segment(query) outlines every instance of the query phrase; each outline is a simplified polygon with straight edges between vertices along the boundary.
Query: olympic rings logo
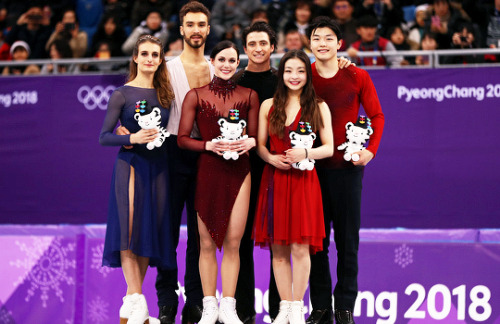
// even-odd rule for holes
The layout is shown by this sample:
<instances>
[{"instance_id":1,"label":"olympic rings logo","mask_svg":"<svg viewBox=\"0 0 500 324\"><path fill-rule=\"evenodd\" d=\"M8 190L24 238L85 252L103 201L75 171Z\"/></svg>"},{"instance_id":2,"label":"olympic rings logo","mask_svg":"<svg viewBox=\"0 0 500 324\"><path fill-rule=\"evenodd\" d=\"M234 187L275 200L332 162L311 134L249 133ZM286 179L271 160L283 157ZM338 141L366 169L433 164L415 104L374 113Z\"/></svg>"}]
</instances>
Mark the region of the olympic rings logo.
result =
<instances>
[{"instance_id":1,"label":"olympic rings logo","mask_svg":"<svg viewBox=\"0 0 500 324\"><path fill-rule=\"evenodd\" d=\"M77 94L78 101L84 105L87 110L93 110L97 107L102 110L106 110L109 99L111 94L115 89L116 87L112 85L108 85L105 89L102 85L97 85L91 88L85 85L80 87Z\"/></svg>"}]
</instances>

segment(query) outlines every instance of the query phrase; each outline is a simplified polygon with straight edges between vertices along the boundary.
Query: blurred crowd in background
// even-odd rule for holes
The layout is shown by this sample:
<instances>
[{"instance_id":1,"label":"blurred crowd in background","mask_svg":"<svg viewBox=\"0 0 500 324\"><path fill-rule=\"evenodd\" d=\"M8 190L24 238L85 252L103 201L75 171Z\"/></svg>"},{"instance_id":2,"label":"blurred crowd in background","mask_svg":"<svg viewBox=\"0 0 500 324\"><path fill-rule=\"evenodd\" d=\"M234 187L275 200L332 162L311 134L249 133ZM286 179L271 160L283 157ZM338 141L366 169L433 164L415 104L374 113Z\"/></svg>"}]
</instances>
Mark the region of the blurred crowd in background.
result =
<instances>
[{"instance_id":1,"label":"blurred crowd in background","mask_svg":"<svg viewBox=\"0 0 500 324\"><path fill-rule=\"evenodd\" d=\"M429 65L428 56L357 57L360 51L430 50L443 49L498 48L500 44L500 0L297 0L293 1L273 0L210 0L201 2L211 11L211 29L206 48L208 54L220 40L231 40L243 51L241 37L242 29L256 21L266 21L277 32L279 41L275 52L282 53L292 49L302 49L308 52L307 30L309 22L316 16L323 15L332 17L340 24L343 35L341 51L345 51L359 66L378 65ZM103 59L131 55L136 39L145 33L153 35L164 41L166 56L175 56L181 52L183 44L179 31L178 11L188 1L154 0L37 0L30 1L0 0L0 60L52 59L93 57ZM44 74L69 72L69 65L39 65L4 66L2 74ZM500 62L498 55L475 55L451 56L443 62L461 64L485 62ZM96 68L89 65L85 69Z\"/></svg>"}]
</instances>

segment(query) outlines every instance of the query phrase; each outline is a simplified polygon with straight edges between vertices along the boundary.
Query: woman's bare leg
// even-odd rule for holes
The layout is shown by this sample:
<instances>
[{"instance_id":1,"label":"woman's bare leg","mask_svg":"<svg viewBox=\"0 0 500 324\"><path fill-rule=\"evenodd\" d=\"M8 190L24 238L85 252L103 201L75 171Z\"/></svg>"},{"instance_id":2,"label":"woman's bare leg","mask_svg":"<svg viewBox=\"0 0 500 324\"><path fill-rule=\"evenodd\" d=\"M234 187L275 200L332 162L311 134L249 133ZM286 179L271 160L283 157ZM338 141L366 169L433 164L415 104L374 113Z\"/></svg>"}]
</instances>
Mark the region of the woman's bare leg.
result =
<instances>
[{"instance_id":1,"label":"woman's bare leg","mask_svg":"<svg viewBox=\"0 0 500 324\"><path fill-rule=\"evenodd\" d=\"M200 274L204 296L216 296L216 292L217 278L218 267L216 257L216 245L211 236L207 228L204 223L198 215L198 226L200 238L200 251L199 266Z\"/></svg>"},{"instance_id":2,"label":"woman's bare leg","mask_svg":"<svg viewBox=\"0 0 500 324\"><path fill-rule=\"evenodd\" d=\"M122 269L127 285L127 295L137 293L142 294L142 285L147 269L149 261L149 258L138 256L130 250L125 250L120 252ZM133 226L134 204L134 197L135 193L134 189L135 181L135 171L133 167L130 167L129 188L128 187L129 197L129 244L131 238Z\"/></svg>"},{"instance_id":3,"label":"woman's bare leg","mask_svg":"<svg viewBox=\"0 0 500 324\"><path fill-rule=\"evenodd\" d=\"M251 182L250 174L248 174L243 183L236 199L232 210L225 238L223 244L223 257L221 267L221 272L223 295L225 297L234 297L238 278L240 264L239 251L240 243L245 229L248 212Z\"/></svg>"},{"instance_id":4,"label":"woman's bare leg","mask_svg":"<svg viewBox=\"0 0 500 324\"><path fill-rule=\"evenodd\" d=\"M310 272L311 263L310 259L309 244L300 244L292 243L291 246L291 252L293 264L292 279L293 277L293 300L298 301L303 300L307 286L308 281Z\"/></svg>"},{"instance_id":5,"label":"woman's bare leg","mask_svg":"<svg viewBox=\"0 0 500 324\"><path fill-rule=\"evenodd\" d=\"M272 260L276 284L281 300L291 301L293 300L292 285L292 272L290 260L291 247L286 245L272 244L271 249L272 247L273 256Z\"/></svg>"}]
</instances>

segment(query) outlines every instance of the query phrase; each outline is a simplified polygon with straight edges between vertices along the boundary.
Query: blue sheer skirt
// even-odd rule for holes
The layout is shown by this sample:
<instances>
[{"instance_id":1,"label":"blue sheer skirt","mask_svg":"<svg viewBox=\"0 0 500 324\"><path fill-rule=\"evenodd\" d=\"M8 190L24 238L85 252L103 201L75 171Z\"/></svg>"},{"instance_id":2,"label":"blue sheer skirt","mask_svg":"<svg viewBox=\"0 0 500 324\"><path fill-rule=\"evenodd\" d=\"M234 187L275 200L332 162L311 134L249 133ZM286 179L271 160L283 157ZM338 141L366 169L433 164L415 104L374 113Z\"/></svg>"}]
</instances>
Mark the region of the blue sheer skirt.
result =
<instances>
[{"instance_id":1,"label":"blue sheer skirt","mask_svg":"<svg viewBox=\"0 0 500 324\"><path fill-rule=\"evenodd\" d=\"M106 234L103 258L103 266L116 267L121 267L120 251L129 249L136 255L149 258L149 265L166 269L175 268L175 245L173 241L172 228L169 205L169 171L166 150L155 150L141 153L137 150L126 150L122 148L119 153L115 163L111 184ZM129 185L132 167L134 171L134 180L133 189L134 193L132 231L129 236Z\"/></svg>"}]
</instances>

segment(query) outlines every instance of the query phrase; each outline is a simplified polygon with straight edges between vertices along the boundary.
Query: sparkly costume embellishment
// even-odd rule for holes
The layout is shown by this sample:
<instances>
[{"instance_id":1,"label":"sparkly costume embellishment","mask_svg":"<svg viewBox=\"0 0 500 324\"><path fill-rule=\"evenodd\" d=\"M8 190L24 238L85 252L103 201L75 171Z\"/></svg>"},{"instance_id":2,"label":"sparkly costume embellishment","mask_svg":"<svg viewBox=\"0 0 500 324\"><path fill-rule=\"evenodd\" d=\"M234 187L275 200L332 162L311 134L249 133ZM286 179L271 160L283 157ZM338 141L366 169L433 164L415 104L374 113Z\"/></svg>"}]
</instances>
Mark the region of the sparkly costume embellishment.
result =
<instances>
[{"instance_id":1,"label":"sparkly costume embellishment","mask_svg":"<svg viewBox=\"0 0 500 324\"><path fill-rule=\"evenodd\" d=\"M215 94L217 96L225 101L227 96L227 100L231 96L236 87L236 85L233 81L229 80L224 80L215 76L214 76L213 80L210 82L209 86L209 90Z\"/></svg>"}]
</instances>

